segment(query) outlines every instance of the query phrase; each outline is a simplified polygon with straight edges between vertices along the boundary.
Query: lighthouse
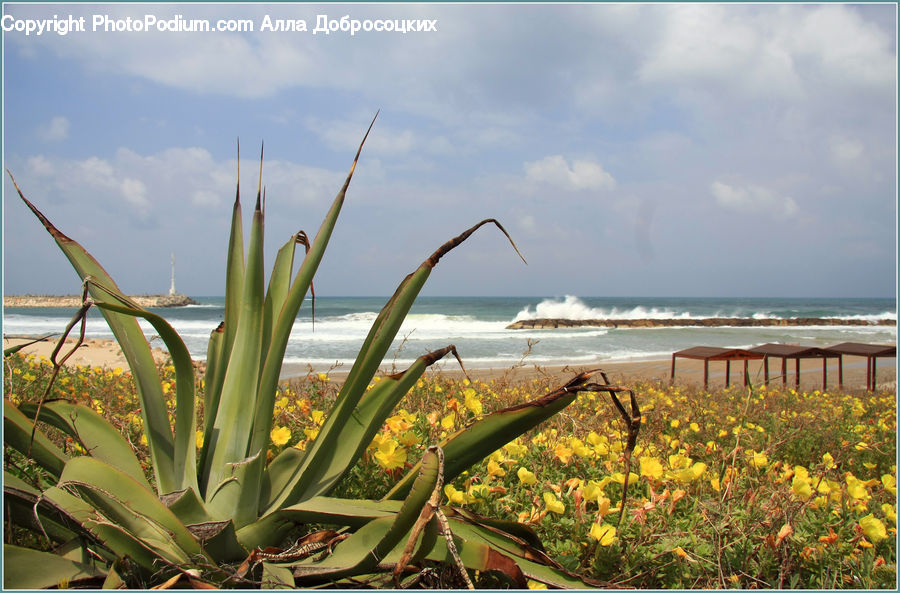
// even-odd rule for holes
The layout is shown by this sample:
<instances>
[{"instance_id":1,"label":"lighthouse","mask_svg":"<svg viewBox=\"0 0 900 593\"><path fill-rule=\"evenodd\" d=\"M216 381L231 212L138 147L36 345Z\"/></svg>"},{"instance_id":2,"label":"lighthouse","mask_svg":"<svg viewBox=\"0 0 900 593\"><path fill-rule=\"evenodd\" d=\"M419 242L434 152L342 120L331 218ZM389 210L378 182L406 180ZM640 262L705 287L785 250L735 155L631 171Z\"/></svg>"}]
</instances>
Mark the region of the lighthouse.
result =
<instances>
[{"instance_id":1,"label":"lighthouse","mask_svg":"<svg viewBox=\"0 0 900 593\"><path fill-rule=\"evenodd\" d=\"M171 255L171 283L169 291L169 295L173 296L176 295L175 282L175 255L173 252Z\"/></svg>"}]
</instances>

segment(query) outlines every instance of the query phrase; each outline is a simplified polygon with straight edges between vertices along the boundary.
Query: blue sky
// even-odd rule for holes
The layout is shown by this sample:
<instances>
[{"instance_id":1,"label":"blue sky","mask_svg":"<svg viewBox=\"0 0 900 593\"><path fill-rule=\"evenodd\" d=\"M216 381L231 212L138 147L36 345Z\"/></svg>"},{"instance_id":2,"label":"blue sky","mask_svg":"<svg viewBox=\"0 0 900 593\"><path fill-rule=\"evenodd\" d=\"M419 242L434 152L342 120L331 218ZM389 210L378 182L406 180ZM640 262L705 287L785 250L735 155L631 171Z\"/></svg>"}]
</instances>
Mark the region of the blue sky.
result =
<instances>
[{"instance_id":1,"label":"blue sky","mask_svg":"<svg viewBox=\"0 0 900 593\"><path fill-rule=\"evenodd\" d=\"M265 141L268 263L279 246L298 228L313 233L338 189L371 117L381 111L352 182L346 207L315 282L321 295L386 295L440 244L484 217L502 221L529 262L524 266L499 233L485 228L439 263L424 293L435 295L861 296L895 297L897 272L897 49L895 4L637 4L609 5L315 4L4 4L3 65L4 161L25 193L60 229L87 247L128 293L166 292L171 252L176 253L178 290L193 295L223 294L225 251L235 178L235 142L240 137L245 209L256 192L259 143ZM4 179L4 293L77 293L78 277ZM92 16L172 19L177 13L187 19L252 19L253 33L92 32ZM435 19L436 31L313 34L318 14L333 19ZM86 16L87 31L27 36L13 24L52 17ZM307 21L308 32L259 31L264 16Z\"/></svg>"}]
</instances>

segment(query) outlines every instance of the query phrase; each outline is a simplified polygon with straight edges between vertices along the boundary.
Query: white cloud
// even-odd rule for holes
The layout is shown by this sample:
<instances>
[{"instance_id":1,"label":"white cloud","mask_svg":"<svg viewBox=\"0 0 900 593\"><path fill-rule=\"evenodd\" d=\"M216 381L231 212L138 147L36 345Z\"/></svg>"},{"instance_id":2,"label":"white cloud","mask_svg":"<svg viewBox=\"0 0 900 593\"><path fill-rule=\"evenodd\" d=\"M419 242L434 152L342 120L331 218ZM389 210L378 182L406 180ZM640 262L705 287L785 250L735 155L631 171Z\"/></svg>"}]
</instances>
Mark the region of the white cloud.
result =
<instances>
[{"instance_id":1,"label":"white cloud","mask_svg":"<svg viewBox=\"0 0 900 593\"><path fill-rule=\"evenodd\" d=\"M780 195L767 188L751 184L740 187L724 183L720 181L715 181L710 185L710 190L718 204L724 208L744 213L761 214L768 214L777 219L785 219L795 216L799 209L793 198Z\"/></svg>"},{"instance_id":2,"label":"white cloud","mask_svg":"<svg viewBox=\"0 0 900 593\"><path fill-rule=\"evenodd\" d=\"M141 221L178 207L186 216L191 211L210 211L233 200L236 175L235 159L216 160L206 149L194 147L172 147L153 154L142 154L127 148L119 148L110 159L93 156L81 159L70 159L38 155L25 159L26 167L20 186L28 185L42 192L51 192L64 200L76 203L90 203L109 209L122 208ZM332 171L282 160L265 160L263 170L263 183L269 199L284 204L312 204L330 201L341 186L347 171ZM255 198L258 179L255 163L245 161L242 173L242 195ZM227 216L228 208L219 210Z\"/></svg>"},{"instance_id":3,"label":"white cloud","mask_svg":"<svg viewBox=\"0 0 900 593\"><path fill-rule=\"evenodd\" d=\"M147 187L141 180L130 178L124 178L120 185L120 191L125 200L141 215L145 215L150 207L150 203L147 198Z\"/></svg>"},{"instance_id":4,"label":"white cloud","mask_svg":"<svg viewBox=\"0 0 900 593\"><path fill-rule=\"evenodd\" d=\"M524 165L527 180L531 182L544 183L568 190L607 190L614 189L616 185L615 179L598 162L587 160L574 160L570 166L562 155L551 155L538 161L528 162Z\"/></svg>"},{"instance_id":5,"label":"white cloud","mask_svg":"<svg viewBox=\"0 0 900 593\"><path fill-rule=\"evenodd\" d=\"M668 13L656 42L651 48L639 69L639 77L643 82L673 84L695 93L698 85L719 89L730 89L745 97L773 96L790 99L811 98L823 92L822 84L831 89L844 89L866 86L892 90L896 79L895 47L889 36L875 24L865 21L853 7L837 5L821 6L779 6L765 9L735 5L686 4L668 6L663 9Z\"/></svg>"},{"instance_id":6,"label":"white cloud","mask_svg":"<svg viewBox=\"0 0 900 593\"><path fill-rule=\"evenodd\" d=\"M36 155L38 156L30 157L27 161L27 165L30 172L37 176L49 176L53 174L53 167L47 158L41 155Z\"/></svg>"},{"instance_id":7,"label":"white cloud","mask_svg":"<svg viewBox=\"0 0 900 593\"><path fill-rule=\"evenodd\" d=\"M309 118L306 122L306 127L320 137L323 142L333 150L352 153L356 151L370 122L361 120L326 121L315 118ZM376 121L374 128L375 132L367 138L365 148L366 153L387 154L406 154L414 150L418 144L414 133L409 129L398 130L391 127L384 121Z\"/></svg>"},{"instance_id":8,"label":"white cloud","mask_svg":"<svg viewBox=\"0 0 900 593\"><path fill-rule=\"evenodd\" d=\"M851 164L859 160L864 152L864 145L857 139L836 136L831 138L830 143L830 149L833 161L840 165Z\"/></svg>"},{"instance_id":9,"label":"white cloud","mask_svg":"<svg viewBox=\"0 0 900 593\"><path fill-rule=\"evenodd\" d=\"M40 126L38 130L39 137L45 141L50 142L59 142L68 138L70 123L66 117L62 116L55 116L48 122Z\"/></svg>"}]
</instances>

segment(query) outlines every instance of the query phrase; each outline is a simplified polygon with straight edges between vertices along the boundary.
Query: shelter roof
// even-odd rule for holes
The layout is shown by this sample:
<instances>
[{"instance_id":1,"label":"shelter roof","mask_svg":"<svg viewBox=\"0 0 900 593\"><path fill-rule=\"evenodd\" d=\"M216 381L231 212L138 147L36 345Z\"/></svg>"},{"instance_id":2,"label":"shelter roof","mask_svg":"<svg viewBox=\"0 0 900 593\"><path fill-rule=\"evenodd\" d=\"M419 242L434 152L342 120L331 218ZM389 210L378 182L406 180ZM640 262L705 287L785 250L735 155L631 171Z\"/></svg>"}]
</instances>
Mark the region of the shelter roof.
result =
<instances>
[{"instance_id":1,"label":"shelter roof","mask_svg":"<svg viewBox=\"0 0 900 593\"><path fill-rule=\"evenodd\" d=\"M783 358L826 358L839 356L839 353L816 347L770 343L768 343L749 349L749 351L763 354L767 356L773 356Z\"/></svg>"},{"instance_id":2,"label":"shelter roof","mask_svg":"<svg viewBox=\"0 0 900 593\"><path fill-rule=\"evenodd\" d=\"M697 346L673 353L673 357L679 357L706 360L754 360L764 358L764 354L749 351L744 349L703 346Z\"/></svg>"},{"instance_id":3,"label":"shelter roof","mask_svg":"<svg viewBox=\"0 0 900 593\"><path fill-rule=\"evenodd\" d=\"M827 351L838 354L873 357L896 357L896 345L879 345L850 342L846 342L825 348Z\"/></svg>"}]
</instances>

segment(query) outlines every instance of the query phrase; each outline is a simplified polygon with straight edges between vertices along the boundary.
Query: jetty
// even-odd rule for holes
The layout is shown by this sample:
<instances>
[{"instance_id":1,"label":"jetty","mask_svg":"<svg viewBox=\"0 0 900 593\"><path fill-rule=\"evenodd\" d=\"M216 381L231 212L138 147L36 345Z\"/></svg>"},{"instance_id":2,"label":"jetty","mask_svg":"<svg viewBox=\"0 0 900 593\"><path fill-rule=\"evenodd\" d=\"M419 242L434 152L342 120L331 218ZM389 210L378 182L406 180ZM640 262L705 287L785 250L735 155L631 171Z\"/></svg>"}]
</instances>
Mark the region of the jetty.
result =
<instances>
[{"instance_id":1,"label":"jetty","mask_svg":"<svg viewBox=\"0 0 900 593\"><path fill-rule=\"evenodd\" d=\"M896 326L896 320L885 319L874 321L859 319L827 318L731 318L716 317L712 318L660 318L626 319L532 319L515 321L505 329L550 329L592 327L617 328L699 327L749 327L784 326Z\"/></svg>"},{"instance_id":2,"label":"jetty","mask_svg":"<svg viewBox=\"0 0 900 593\"><path fill-rule=\"evenodd\" d=\"M65 295L61 296L49 295L14 295L10 296L4 295L3 300L4 308L24 307L33 308L78 308L82 305L81 295ZM150 308L157 308L176 307L200 304L187 296L182 294L159 294L155 295L146 295L128 296L141 307Z\"/></svg>"}]
</instances>

